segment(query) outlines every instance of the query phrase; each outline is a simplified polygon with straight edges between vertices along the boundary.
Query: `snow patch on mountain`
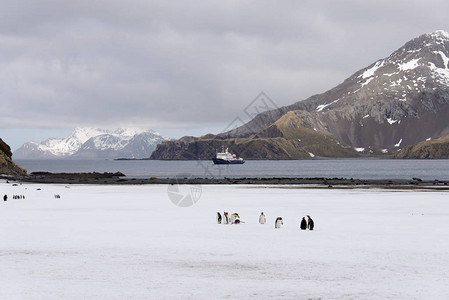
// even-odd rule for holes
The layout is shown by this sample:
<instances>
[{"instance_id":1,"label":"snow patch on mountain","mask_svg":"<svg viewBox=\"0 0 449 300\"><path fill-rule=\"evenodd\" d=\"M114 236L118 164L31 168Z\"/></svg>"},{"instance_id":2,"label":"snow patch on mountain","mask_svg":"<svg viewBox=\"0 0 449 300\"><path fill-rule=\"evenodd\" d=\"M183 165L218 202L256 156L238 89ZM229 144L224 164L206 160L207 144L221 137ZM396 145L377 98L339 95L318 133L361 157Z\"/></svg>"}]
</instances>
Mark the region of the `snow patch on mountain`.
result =
<instances>
[{"instance_id":1,"label":"snow patch on mountain","mask_svg":"<svg viewBox=\"0 0 449 300\"><path fill-rule=\"evenodd\" d=\"M341 99L336 99L338 100L335 100L330 103L322 105L317 106L316 111L320 112L325 108L333 104L338 102Z\"/></svg>"},{"instance_id":2,"label":"snow patch on mountain","mask_svg":"<svg viewBox=\"0 0 449 300\"><path fill-rule=\"evenodd\" d=\"M419 58L417 59L413 59L409 61L398 65L399 70L404 71L412 70L419 66L418 61L421 59Z\"/></svg>"},{"instance_id":3,"label":"snow patch on mountain","mask_svg":"<svg viewBox=\"0 0 449 300\"><path fill-rule=\"evenodd\" d=\"M394 120L390 118L387 118L387 122L391 125L396 123L397 121L398 123L398 120Z\"/></svg>"},{"instance_id":4,"label":"snow patch on mountain","mask_svg":"<svg viewBox=\"0 0 449 300\"><path fill-rule=\"evenodd\" d=\"M364 71L365 72L361 75L363 79L365 79L373 76L377 70L383 66L385 62L384 60L381 60L377 62L372 67Z\"/></svg>"}]
</instances>

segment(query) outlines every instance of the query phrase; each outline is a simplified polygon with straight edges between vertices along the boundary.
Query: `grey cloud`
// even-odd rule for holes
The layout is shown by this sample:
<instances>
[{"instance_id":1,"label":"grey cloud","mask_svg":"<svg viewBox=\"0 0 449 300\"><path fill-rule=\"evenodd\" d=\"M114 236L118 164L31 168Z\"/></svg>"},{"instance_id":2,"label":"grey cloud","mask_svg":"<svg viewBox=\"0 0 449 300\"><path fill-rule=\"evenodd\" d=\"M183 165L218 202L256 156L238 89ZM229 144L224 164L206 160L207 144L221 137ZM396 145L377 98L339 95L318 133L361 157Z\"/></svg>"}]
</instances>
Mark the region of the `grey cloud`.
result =
<instances>
[{"instance_id":1,"label":"grey cloud","mask_svg":"<svg viewBox=\"0 0 449 300\"><path fill-rule=\"evenodd\" d=\"M442 1L344 1L285 1L281 2L261 1L126 1L18 1L3 5L0 20L0 127L71 127L79 125L102 125L127 124L156 126L193 126L231 121L263 89L280 105L286 105L331 88L359 69L389 54L408 40L420 34L438 29L446 29L446 18L442 12L449 11L449 5ZM19 114L20 119L10 117Z\"/></svg>"}]
</instances>

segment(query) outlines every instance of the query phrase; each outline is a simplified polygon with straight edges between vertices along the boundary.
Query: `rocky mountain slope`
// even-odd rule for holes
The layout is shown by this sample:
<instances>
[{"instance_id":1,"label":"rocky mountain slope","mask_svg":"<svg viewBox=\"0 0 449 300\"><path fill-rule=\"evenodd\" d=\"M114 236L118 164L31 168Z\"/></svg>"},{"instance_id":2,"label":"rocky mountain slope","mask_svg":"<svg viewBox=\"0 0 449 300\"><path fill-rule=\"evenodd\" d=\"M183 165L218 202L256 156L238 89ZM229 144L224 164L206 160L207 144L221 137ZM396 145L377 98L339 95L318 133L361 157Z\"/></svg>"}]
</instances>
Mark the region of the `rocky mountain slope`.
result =
<instances>
[{"instance_id":1,"label":"rocky mountain slope","mask_svg":"<svg viewBox=\"0 0 449 300\"><path fill-rule=\"evenodd\" d=\"M430 139L426 141L421 142L415 145L410 145L403 148L395 157L403 159L449 159L449 135L435 139Z\"/></svg>"},{"instance_id":2,"label":"rocky mountain slope","mask_svg":"<svg viewBox=\"0 0 449 300\"><path fill-rule=\"evenodd\" d=\"M16 164L12 161L12 155L10 147L1 139L0 140L0 174L7 175L25 175L27 174L26 170L25 170L21 168Z\"/></svg>"},{"instance_id":3,"label":"rocky mountain slope","mask_svg":"<svg viewBox=\"0 0 449 300\"><path fill-rule=\"evenodd\" d=\"M204 136L199 138L189 137L185 137L175 141L167 141L158 145L156 150L152 154L151 159L210 159L215 156L216 152L225 147L230 149L245 159L302 159L318 157L353 157L358 156L358 153L350 147L343 145L334 138L321 132L303 126L301 116L301 111L290 111L275 122L263 130L249 137L235 138L222 138L212 135Z\"/></svg>"},{"instance_id":4,"label":"rocky mountain slope","mask_svg":"<svg viewBox=\"0 0 449 300\"><path fill-rule=\"evenodd\" d=\"M312 130L334 138L342 145L348 145L355 149L363 149L369 152L394 152L402 147L422 141L430 137L449 135L449 72L449 33L440 30L429 34L425 34L410 41L386 58L382 59L355 73L338 86L326 92L278 109L262 113L246 124L231 131L214 136L215 140L253 138L269 128L284 115L293 111L301 120L301 127L294 130ZM168 143L164 143L153 153L152 158L159 159L162 153L173 149L166 149ZM270 131L270 140L282 136L274 131ZM174 153L164 153L164 157L174 157L178 155ZM250 157L253 158L268 158L262 156ZM196 144L195 138L189 141ZM332 150L329 156L335 156Z\"/></svg>"},{"instance_id":5,"label":"rocky mountain slope","mask_svg":"<svg viewBox=\"0 0 449 300\"><path fill-rule=\"evenodd\" d=\"M133 158L148 158L154 150L157 144L165 140L162 136L152 130L142 129L126 129L120 128L115 130L111 130L91 128L76 128L69 136L63 139L48 139L39 144L32 142L26 143L14 152L15 159L48 159L69 158L98 159Z\"/></svg>"}]
</instances>

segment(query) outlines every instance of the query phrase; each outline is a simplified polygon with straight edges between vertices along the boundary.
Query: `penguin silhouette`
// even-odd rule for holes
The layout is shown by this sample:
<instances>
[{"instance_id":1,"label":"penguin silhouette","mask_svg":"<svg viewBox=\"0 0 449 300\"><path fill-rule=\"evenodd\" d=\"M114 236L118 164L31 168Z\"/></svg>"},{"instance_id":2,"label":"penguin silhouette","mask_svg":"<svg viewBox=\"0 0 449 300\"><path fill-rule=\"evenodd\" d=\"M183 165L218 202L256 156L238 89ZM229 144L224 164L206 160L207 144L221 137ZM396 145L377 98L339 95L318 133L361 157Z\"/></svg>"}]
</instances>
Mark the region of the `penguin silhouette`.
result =
<instances>
[{"instance_id":1,"label":"penguin silhouette","mask_svg":"<svg viewBox=\"0 0 449 300\"><path fill-rule=\"evenodd\" d=\"M275 228L280 228L283 223L282 217L278 217L275 222Z\"/></svg>"},{"instance_id":2,"label":"penguin silhouette","mask_svg":"<svg viewBox=\"0 0 449 300\"><path fill-rule=\"evenodd\" d=\"M265 224L266 222L266 218L263 212L261 212L261 214L259 218L259 223L261 224Z\"/></svg>"},{"instance_id":3,"label":"penguin silhouette","mask_svg":"<svg viewBox=\"0 0 449 300\"><path fill-rule=\"evenodd\" d=\"M8 198L6 194L5 194L3 198L4 201L7 201Z\"/></svg>"},{"instance_id":4,"label":"penguin silhouette","mask_svg":"<svg viewBox=\"0 0 449 300\"><path fill-rule=\"evenodd\" d=\"M217 223L220 224L221 224L222 220L222 216L221 216L220 212L217 212L216 219L217 219Z\"/></svg>"},{"instance_id":5,"label":"penguin silhouette","mask_svg":"<svg viewBox=\"0 0 449 300\"><path fill-rule=\"evenodd\" d=\"M308 219L307 224L307 226L309 230L313 230L314 226L314 222L310 216L308 215L307 214Z\"/></svg>"},{"instance_id":6,"label":"penguin silhouette","mask_svg":"<svg viewBox=\"0 0 449 300\"><path fill-rule=\"evenodd\" d=\"M300 229L302 230L306 230L307 228L307 220L306 222L305 217L303 217L301 222L300 225Z\"/></svg>"}]
</instances>

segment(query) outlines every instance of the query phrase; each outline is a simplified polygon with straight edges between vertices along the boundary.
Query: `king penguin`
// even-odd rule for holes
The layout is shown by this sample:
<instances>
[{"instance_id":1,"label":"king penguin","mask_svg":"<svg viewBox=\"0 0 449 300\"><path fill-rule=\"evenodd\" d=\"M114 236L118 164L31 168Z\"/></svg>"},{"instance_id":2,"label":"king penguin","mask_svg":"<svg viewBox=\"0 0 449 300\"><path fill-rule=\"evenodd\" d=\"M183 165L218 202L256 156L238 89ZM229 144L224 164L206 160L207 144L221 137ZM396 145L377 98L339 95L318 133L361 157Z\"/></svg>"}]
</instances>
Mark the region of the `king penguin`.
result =
<instances>
[{"instance_id":1,"label":"king penguin","mask_svg":"<svg viewBox=\"0 0 449 300\"><path fill-rule=\"evenodd\" d=\"M220 212L217 212L217 217L216 215L217 223L220 224L221 224L222 220L222 216L221 216Z\"/></svg>"},{"instance_id":2,"label":"king penguin","mask_svg":"<svg viewBox=\"0 0 449 300\"><path fill-rule=\"evenodd\" d=\"M228 212L224 212L223 215L223 224L229 224L229 219Z\"/></svg>"},{"instance_id":3,"label":"king penguin","mask_svg":"<svg viewBox=\"0 0 449 300\"><path fill-rule=\"evenodd\" d=\"M307 214L308 219L307 226L309 230L313 230L314 226L314 222L310 216L308 215Z\"/></svg>"},{"instance_id":4,"label":"king penguin","mask_svg":"<svg viewBox=\"0 0 449 300\"><path fill-rule=\"evenodd\" d=\"M259 218L259 223L261 224L265 224L266 222L266 218L263 212L261 212L261 214Z\"/></svg>"},{"instance_id":5,"label":"king penguin","mask_svg":"<svg viewBox=\"0 0 449 300\"><path fill-rule=\"evenodd\" d=\"M283 223L282 217L278 217L275 222L275 228L280 228Z\"/></svg>"},{"instance_id":6,"label":"king penguin","mask_svg":"<svg viewBox=\"0 0 449 300\"><path fill-rule=\"evenodd\" d=\"M239 213L233 213L230 218L230 223L233 224L234 224L237 219L240 218L238 214Z\"/></svg>"},{"instance_id":7,"label":"king penguin","mask_svg":"<svg viewBox=\"0 0 449 300\"><path fill-rule=\"evenodd\" d=\"M302 230L306 230L307 228L307 220L306 222L305 217L303 217L300 224L300 229Z\"/></svg>"}]
</instances>

